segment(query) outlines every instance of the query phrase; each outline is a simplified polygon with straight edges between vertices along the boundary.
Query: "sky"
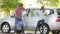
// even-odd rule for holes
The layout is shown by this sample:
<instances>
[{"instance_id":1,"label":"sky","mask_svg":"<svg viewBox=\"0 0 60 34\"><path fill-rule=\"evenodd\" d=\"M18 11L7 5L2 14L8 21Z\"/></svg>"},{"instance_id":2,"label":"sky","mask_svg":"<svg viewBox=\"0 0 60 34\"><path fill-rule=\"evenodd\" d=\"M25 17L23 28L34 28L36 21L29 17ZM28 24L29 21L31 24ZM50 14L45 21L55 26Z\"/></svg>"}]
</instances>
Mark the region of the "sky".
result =
<instances>
[{"instance_id":1,"label":"sky","mask_svg":"<svg viewBox=\"0 0 60 34\"><path fill-rule=\"evenodd\" d=\"M39 6L41 5L37 4L37 0L23 0L21 1L24 5L24 7L31 7L29 8L34 7L41 7Z\"/></svg>"}]
</instances>

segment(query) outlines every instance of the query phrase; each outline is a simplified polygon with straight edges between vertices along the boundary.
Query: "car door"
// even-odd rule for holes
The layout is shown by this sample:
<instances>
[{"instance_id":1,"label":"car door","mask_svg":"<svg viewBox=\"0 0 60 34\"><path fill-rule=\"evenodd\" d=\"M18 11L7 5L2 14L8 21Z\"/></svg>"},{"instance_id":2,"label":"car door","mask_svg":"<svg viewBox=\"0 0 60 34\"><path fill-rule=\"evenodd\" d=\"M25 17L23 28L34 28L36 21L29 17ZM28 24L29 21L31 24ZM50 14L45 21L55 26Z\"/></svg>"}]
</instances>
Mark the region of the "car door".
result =
<instances>
[{"instance_id":1,"label":"car door","mask_svg":"<svg viewBox=\"0 0 60 34\"><path fill-rule=\"evenodd\" d=\"M27 29L27 25L28 21L27 23L28 18L27 20L28 15L27 17L27 13L24 9L22 13L22 22L23 20L24 29ZM29 12L29 9L25 9L28 10Z\"/></svg>"},{"instance_id":2,"label":"car door","mask_svg":"<svg viewBox=\"0 0 60 34\"><path fill-rule=\"evenodd\" d=\"M56 14L54 10L52 9L48 9L45 11L49 12L49 15L47 17L47 21L46 21L50 28L50 29L55 30L53 29L57 29L57 23L55 22L56 20Z\"/></svg>"},{"instance_id":3,"label":"car door","mask_svg":"<svg viewBox=\"0 0 60 34\"><path fill-rule=\"evenodd\" d=\"M7 18L6 21L9 21L7 22L11 25L12 29L14 29L15 23L15 14L13 14Z\"/></svg>"},{"instance_id":4,"label":"car door","mask_svg":"<svg viewBox=\"0 0 60 34\"><path fill-rule=\"evenodd\" d=\"M27 18L27 20L28 24L27 22L28 29L33 30L35 30L37 23L39 19L38 14L37 12L41 10L39 9L30 9L30 13Z\"/></svg>"}]
</instances>

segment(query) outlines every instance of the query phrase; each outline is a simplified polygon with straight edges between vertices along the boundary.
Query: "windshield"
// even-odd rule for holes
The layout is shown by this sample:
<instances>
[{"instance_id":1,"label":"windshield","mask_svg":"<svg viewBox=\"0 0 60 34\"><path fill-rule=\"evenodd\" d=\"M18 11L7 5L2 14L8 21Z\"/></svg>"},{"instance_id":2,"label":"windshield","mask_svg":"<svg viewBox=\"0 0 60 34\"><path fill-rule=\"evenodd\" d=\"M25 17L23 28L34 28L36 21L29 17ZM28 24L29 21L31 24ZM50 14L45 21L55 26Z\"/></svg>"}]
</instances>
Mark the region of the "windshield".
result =
<instances>
[{"instance_id":1,"label":"windshield","mask_svg":"<svg viewBox=\"0 0 60 34\"><path fill-rule=\"evenodd\" d=\"M60 14L60 9L57 9L57 12L59 16Z\"/></svg>"}]
</instances>

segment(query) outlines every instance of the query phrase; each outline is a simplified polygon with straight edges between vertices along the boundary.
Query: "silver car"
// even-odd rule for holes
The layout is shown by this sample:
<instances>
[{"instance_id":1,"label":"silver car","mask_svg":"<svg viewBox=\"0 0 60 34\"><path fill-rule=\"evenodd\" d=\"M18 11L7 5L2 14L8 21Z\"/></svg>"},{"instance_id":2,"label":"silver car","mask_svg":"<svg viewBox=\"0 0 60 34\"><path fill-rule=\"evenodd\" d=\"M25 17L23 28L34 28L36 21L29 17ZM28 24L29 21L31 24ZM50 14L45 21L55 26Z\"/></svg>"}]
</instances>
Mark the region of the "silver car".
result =
<instances>
[{"instance_id":1,"label":"silver car","mask_svg":"<svg viewBox=\"0 0 60 34\"><path fill-rule=\"evenodd\" d=\"M57 33L58 34L60 30L60 8L45 8L45 10L48 14L47 18L45 15L46 18L45 19L44 27L43 25L44 31L42 32L46 33L50 33L48 32L51 31L54 33ZM23 18L24 29L29 30L35 30L37 25L37 24L40 20L38 12L40 11L40 8L26 8L28 9L25 9L29 11L29 15L27 17L27 13L24 11L23 10L22 17L23 17L22 20ZM0 28L2 31L3 32L8 33L12 30L14 29L15 23L15 18L14 14L12 15L7 17L0 20ZM42 31L42 24L40 24L40 29L39 27L41 33ZM56 32L56 31L57 31L58 32Z\"/></svg>"}]
</instances>

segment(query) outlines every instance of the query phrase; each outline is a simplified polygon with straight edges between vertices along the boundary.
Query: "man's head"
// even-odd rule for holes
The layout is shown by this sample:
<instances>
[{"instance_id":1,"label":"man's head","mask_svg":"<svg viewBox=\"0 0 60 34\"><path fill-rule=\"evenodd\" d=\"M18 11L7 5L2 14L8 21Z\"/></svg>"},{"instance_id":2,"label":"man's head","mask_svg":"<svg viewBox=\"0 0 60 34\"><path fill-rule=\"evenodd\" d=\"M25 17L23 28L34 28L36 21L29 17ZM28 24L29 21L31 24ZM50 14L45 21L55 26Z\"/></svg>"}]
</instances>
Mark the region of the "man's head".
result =
<instances>
[{"instance_id":1,"label":"man's head","mask_svg":"<svg viewBox=\"0 0 60 34\"><path fill-rule=\"evenodd\" d=\"M42 6L41 9L44 13L44 6Z\"/></svg>"},{"instance_id":2,"label":"man's head","mask_svg":"<svg viewBox=\"0 0 60 34\"><path fill-rule=\"evenodd\" d=\"M23 3L21 3L20 2L19 7L23 6Z\"/></svg>"}]
</instances>

